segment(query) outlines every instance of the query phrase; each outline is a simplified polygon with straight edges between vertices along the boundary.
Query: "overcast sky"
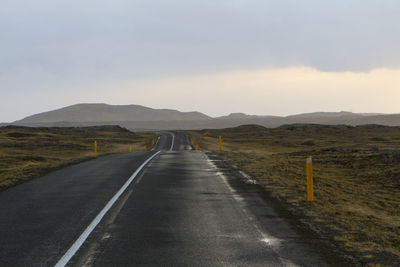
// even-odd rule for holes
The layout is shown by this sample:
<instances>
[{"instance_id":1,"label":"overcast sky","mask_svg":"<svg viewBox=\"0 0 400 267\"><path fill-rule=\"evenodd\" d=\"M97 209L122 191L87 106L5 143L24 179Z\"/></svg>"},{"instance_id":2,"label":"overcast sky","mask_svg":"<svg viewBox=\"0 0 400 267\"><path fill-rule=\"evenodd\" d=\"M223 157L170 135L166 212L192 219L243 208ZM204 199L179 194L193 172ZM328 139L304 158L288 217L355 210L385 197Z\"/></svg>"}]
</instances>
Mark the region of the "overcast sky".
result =
<instances>
[{"instance_id":1,"label":"overcast sky","mask_svg":"<svg viewBox=\"0 0 400 267\"><path fill-rule=\"evenodd\" d=\"M102 102L112 104L139 104L157 108L171 108L186 111L197 110L212 116L217 116L239 111L252 114L284 115L315 111L339 111L400 113L400 1L396 0L208 0L163 0L155 1L111 0L0 0L0 121L11 121L36 113L84 102Z\"/></svg>"}]
</instances>

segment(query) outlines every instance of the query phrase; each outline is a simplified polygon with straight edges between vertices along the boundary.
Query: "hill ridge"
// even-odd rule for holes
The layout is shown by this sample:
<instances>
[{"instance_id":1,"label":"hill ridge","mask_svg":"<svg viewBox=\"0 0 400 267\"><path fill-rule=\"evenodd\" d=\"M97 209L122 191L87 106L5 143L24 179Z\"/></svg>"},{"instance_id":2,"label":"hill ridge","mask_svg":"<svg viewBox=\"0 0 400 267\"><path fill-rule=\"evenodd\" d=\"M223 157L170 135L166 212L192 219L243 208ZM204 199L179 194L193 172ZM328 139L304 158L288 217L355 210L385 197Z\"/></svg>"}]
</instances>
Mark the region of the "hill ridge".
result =
<instances>
[{"instance_id":1,"label":"hill ridge","mask_svg":"<svg viewBox=\"0 0 400 267\"><path fill-rule=\"evenodd\" d=\"M14 122L14 124L39 123L73 122L95 122L118 121L165 121L188 120L197 120L210 119L210 117L202 113L196 111L188 112L183 112L171 109L155 109L139 105L110 105L102 103L81 103L46 112L35 114Z\"/></svg>"},{"instance_id":2,"label":"hill ridge","mask_svg":"<svg viewBox=\"0 0 400 267\"><path fill-rule=\"evenodd\" d=\"M353 126L369 124L373 124L391 126L400 126L400 114L360 113L355 113L347 111L333 112L319 112L305 113L286 116L258 115L250 115L243 113L235 112L228 115L214 118L197 111L183 112L172 109L155 109L145 106L132 104L128 105L111 105L103 103L81 103L54 110L35 114L14 122L10 124L26 126L67 127L109 125L118 125L133 130L174 130L224 128L234 127L252 124L270 128L274 128L287 124L311 124L334 125L349 125Z\"/></svg>"}]
</instances>

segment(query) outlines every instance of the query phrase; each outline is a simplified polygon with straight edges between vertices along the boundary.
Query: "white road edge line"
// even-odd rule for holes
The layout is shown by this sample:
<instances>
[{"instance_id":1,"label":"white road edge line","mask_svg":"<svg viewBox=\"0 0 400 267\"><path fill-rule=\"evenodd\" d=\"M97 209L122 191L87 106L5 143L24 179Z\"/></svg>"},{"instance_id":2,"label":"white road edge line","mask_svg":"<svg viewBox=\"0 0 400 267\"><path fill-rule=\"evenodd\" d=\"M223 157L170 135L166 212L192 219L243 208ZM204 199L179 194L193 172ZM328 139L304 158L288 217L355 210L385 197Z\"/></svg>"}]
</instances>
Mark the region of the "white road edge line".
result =
<instances>
[{"instance_id":1,"label":"white road edge line","mask_svg":"<svg viewBox=\"0 0 400 267\"><path fill-rule=\"evenodd\" d=\"M70 260L80 248L85 241L91 233L100 222L105 215L110 209L113 205L124 192L131 183L139 173L154 157L158 155L162 151L159 151L153 155L146 160L131 176L120 189L109 201L106 205L94 219L79 237L73 244L69 249L57 263L54 267L64 267Z\"/></svg>"},{"instance_id":2,"label":"white road edge line","mask_svg":"<svg viewBox=\"0 0 400 267\"><path fill-rule=\"evenodd\" d=\"M172 143L169 151L172 151L174 144L175 135L174 134L169 132L171 134L172 138Z\"/></svg>"},{"instance_id":3,"label":"white road edge line","mask_svg":"<svg viewBox=\"0 0 400 267\"><path fill-rule=\"evenodd\" d=\"M282 258L279 251L281 240L264 232L262 230L257 222L257 219L252 215L244 208L242 208L242 212L248 217L250 221L253 221L253 226L259 234L261 238L260 240L268 245L276 254L278 258L282 264L282 266L298 266L289 260ZM239 196L237 192L229 183L226 176L222 173L219 169L208 156L209 155L204 154L207 162L216 172L216 175L218 175L232 193L232 197L241 204L243 201L243 197ZM248 175L244 173L244 171L243 174Z\"/></svg>"}]
</instances>

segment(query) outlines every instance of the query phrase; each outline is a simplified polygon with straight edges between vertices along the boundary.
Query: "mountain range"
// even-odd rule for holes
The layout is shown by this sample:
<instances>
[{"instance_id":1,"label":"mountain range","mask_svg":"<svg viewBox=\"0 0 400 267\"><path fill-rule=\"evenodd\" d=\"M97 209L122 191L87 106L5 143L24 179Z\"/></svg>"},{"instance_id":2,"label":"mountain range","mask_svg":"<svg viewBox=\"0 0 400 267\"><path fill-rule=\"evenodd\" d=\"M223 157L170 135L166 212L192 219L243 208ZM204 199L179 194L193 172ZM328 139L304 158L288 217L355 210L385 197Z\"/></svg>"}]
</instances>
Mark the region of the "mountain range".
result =
<instances>
[{"instance_id":1,"label":"mountain range","mask_svg":"<svg viewBox=\"0 0 400 267\"><path fill-rule=\"evenodd\" d=\"M226 116L212 118L200 112L181 112L176 110L166 109L154 109L138 105L118 105L96 104L78 104L59 109L33 115L11 123L12 125L31 126L55 126L59 127L76 126L117 125L133 130L159 130L182 129L192 129L221 128L234 127L246 124L255 124L271 128L287 124L318 124L335 125L339 124L350 125L354 125L377 124L391 126L400 126L400 114L353 113L344 111L340 112L321 112L309 113L287 116L267 116L249 115L242 113L232 113Z\"/></svg>"}]
</instances>

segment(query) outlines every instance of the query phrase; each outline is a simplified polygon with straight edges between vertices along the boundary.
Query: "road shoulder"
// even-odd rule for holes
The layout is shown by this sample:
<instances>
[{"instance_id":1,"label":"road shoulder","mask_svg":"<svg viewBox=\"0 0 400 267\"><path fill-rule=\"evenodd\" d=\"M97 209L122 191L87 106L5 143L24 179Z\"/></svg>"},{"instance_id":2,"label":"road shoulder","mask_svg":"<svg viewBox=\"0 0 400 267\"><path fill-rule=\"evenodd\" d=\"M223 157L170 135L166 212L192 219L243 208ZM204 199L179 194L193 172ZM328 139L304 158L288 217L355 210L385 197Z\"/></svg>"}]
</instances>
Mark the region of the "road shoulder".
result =
<instances>
[{"instance_id":1,"label":"road shoulder","mask_svg":"<svg viewBox=\"0 0 400 267\"><path fill-rule=\"evenodd\" d=\"M221 156L211 152L205 152L206 156L214 163L225 176L231 187L242 197L250 211L254 214L263 214L265 207L271 207L276 214L287 222L291 229L297 233L309 246L326 260L329 265L336 266L357 266L355 259L341 251L339 247L332 243L328 237L322 235L311 228L306 219L301 213L297 213L294 207L284 200L272 192L266 190L251 177L243 172L238 166L232 164ZM268 226L267 220L263 220L261 216L257 216L265 226Z\"/></svg>"}]
</instances>

